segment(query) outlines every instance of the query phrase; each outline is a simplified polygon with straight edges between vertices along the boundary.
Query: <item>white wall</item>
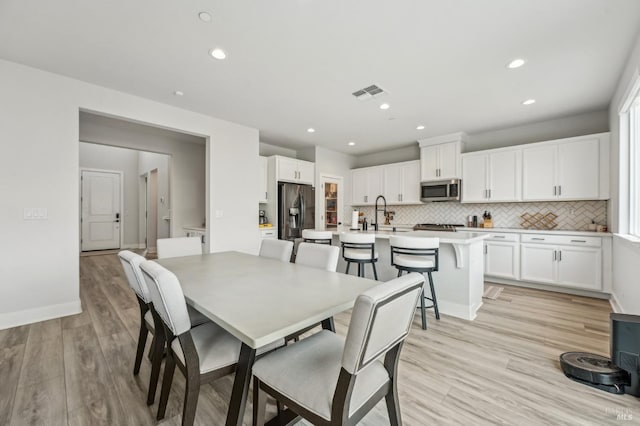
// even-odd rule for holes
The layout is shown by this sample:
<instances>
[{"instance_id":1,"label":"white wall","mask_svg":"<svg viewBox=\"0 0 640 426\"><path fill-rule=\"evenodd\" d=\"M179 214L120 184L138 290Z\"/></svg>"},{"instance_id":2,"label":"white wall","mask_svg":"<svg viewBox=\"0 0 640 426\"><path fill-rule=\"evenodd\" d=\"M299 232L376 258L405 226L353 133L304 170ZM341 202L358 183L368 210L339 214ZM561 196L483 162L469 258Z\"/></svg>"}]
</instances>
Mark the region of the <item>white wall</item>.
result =
<instances>
[{"instance_id":1,"label":"white wall","mask_svg":"<svg viewBox=\"0 0 640 426\"><path fill-rule=\"evenodd\" d=\"M79 109L96 112L204 137L208 140L205 153L207 172L206 212L209 229L208 247L213 251L228 250L255 251L259 238L255 231L257 195L254 184L258 179L258 130L251 128L17 64L0 60L0 138L3 154L0 158L0 272L3 284L0 288L0 329L80 312L79 287L78 173L79 155ZM48 207L48 221L23 221L24 207Z\"/></svg>"},{"instance_id":2,"label":"white wall","mask_svg":"<svg viewBox=\"0 0 640 426\"><path fill-rule=\"evenodd\" d=\"M121 224L123 233L122 248L133 247L137 248L140 242L139 236L138 181L138 152L133 150L80 142L79 146L79 164L81 168L91 168L96 169L121 171L123 174L123 200L124 204L121 208L122 216Z\"/></svg>"},{"instance_id":3,"label":"white wall","mask_svg":"<svg viewBox=\"0 0 640 426\"><path fill-rule=\"evenodd\" d=\"M468 140L463 148L463 152L469 152L550 140L609 131L609 119L607 110L590 112L538 122L508 128L468 134ZM419 159L420 155L418 144L406 146L391 150L356 156L356 168L380 165Z\"/></svg>"},{"instance_id":4,"label":"white wall","mask_svg":"<svg viewBox=\"0 0 640 426\"><path fill-rule=\"evenodd\" d=\"M260 141L259 146L259 152L260 156L268 157L274 155L279 155L292 158L296 158L296 152L294 149L290 149L269 144Z\"/></svg>"},{"instance_id":5,"label":"white wall","mask_svg":"<svg viewBox=\"0 0 640 426\"><path fill-rule=\"evenodd\" d=\"M626 232L624 224L620 222L620 217L628 216L628 207L621 203L620 192L624 190L624 185L621 185L620 176L621 165L620 156L620 135L619 110L626 97L630 85L640 72L640 35L630 53L627 64L622 74L610 105L609 114L611 133L611 186L610 217L612 232ZM640 274L640 244L631 242L620 236L614 234L613 245L613 290L614 306L622 312L632 314L640 314L640 286L638 278ZM623 159L629 161L623 153Z\"/></svg>"}]
</instances>

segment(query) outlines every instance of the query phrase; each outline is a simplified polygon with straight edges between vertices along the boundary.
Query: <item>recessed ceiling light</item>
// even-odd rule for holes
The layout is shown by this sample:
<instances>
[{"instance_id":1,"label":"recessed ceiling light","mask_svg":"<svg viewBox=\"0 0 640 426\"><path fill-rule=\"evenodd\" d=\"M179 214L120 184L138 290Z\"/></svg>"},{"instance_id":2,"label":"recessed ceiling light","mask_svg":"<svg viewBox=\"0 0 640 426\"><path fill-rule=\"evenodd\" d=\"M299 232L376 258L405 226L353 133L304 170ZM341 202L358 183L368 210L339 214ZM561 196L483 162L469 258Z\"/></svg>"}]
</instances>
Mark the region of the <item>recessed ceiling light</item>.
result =
<instances>
[{"instance_id":1,"label":"recessed ceiling light","mask_svg":"<svg viewBox=\"0 0 640 426\"><path fill-rule=\"evenodd\" d=\"M181 91L175 91L174 94L176 96L182 96L185 94Z\"/></svg>"},{"instance_id":2,"label":"recessed ceiling light","mask_svg":"<svg viewBox=\"0 0 640 426\"><path fill-rule=\"evenodd\" d=\"M348 143L349 146L354 146L356 143L352 141L351 141L349 142Z\"/></svg>"},{"instance_id":3,"label":"recessed ceiling light","mask_svg":"<svg viewBox=\"0 0 640 426\"><path fill-rule=\"evenodd\" d=\"M379 108L383 110L386 110L390 108L390 105L386 103L384 103L380 105Z\"/></svg>"},{"instance_id":4,"label":"recessed ceiling light","mask_svg":"<svg viewBox=\"0 0 640 426\"><path fill-rule=\"evenodd\" d=\"M226 58L226 54L222 49L218 48L214 48L209 52L212 57L219 60L222 60Z\"/></svg>"},{"instance_id":5,"label":"recessed ceiling light","mask_svg":"<svg viewBox=\"0 0 640 426\"><path fill-rule=\"evenodd\" d=\"M204 22L210 22L212 19L212 15L209 13L205 11L203 11L198 14L199 19L203 21Z\"/></svg>"},{"instance_id":6,"label":"recessed ceiling light","mask_svg":"<svg viewBox=\"0 0 640 426\"><path fill-rule=\"evenodd\" d=\"M530 105L535 103L537 101L534 99L528 99L524 101L521 103L524 105Z\"/></svg>"},{"instance_id":7,"label":"recessed ceiling light","mask_svg":"<svg viewBox=\"0 0 640 426\"><path fill-rule=\"evenodd\" d=\"M425 126L423 125L419 125L415 128L418 130L424 130L425 128Z\"/></svg>"},{"instance_id":8,"label":"recessed ceiling light","mask_svg":"<svg viewBox=\"0 0 640 426\"><path fill-rule=\"evenodd\" d=\"M518 58L519 59L515 59L508 64L508 68L513 69L518 68L524 65L525 64L525 60Z\"/></svg>"},{"instance_id":9,"label":"recessed ceiling light","mask_svg":"<svg viewBox=\"0 0 640 426\"><path fill-rule=\"evenodd\" d=\"M313 128L308 128L307 131L309 133L314 133L315 131L315 129Z\"/></svg>"}]
</instances>

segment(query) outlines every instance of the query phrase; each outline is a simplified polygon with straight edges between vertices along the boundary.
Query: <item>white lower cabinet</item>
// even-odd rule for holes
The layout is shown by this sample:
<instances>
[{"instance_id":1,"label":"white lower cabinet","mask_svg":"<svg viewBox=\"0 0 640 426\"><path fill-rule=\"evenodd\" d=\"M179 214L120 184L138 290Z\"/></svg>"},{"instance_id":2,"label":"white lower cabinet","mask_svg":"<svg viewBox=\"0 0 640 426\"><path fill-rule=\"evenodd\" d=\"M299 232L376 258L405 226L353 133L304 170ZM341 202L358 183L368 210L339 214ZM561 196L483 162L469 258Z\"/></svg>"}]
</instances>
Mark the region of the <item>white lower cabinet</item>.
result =
<instances>
[{"instance_id":1,"label":"white lower cabinet","mask_svg":"<svg viewBox=\"0 0 640 426\"><path fill-rule=\"evenodd\" d=\"M490 238L486 240L484 244L485 262L485 275L495 277L518 280L519 276L520 246L518 234L492 234Z\"/></svg>"},{"instance_id":2,"label":"white lower cabinet","mask_svg":"<svg viewBox=\"0 0 640 426\"><path fill-rule=\"evenodd\" d=\"M602 290L602 247L586 247L582 244L588 244L588 239L572 239L578 243L574 244L566 244L525 243L521 244L521 280L598 291ZM566 237L566 240L571 241L571 237ZM560 239L556 237L550 242Z\"/></svg>"},{"instance_id":3,"label":"white lower cabinet","mask_svg":"<svg viewBox=\"0 0 640 426\"><path fill-rule=\"evenodd\" d=\"M588 235L584 233L573 235L546 233L524 233L504 229L499 231L486 231L491 235L484 240L484 272L488 282L493 278L511 284L525 283L540 284L561 288L604 293L611 293L611 236Z\"/></svg>"}]
</instances>

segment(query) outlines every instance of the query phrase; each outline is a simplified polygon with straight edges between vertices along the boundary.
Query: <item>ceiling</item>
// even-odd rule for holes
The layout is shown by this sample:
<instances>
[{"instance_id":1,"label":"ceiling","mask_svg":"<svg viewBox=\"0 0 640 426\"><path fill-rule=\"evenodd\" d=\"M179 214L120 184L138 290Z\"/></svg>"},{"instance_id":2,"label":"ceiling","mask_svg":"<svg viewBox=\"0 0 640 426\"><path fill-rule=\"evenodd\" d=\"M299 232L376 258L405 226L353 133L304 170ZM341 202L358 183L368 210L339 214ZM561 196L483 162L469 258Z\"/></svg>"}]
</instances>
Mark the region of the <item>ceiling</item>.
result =
<instances>
[{"instance_id":1,"label":"ceiling","mask_svg":"<svg viewBox=\"0 0 640 426\"><path fill-rule=\"evenodd\" d=\"M39 68L260 129L261 141L292 148L318 145L348 153L365 153L403 146L417 139L459 131L479 132L606 108L640 26L640 0L406 0L402 1L370 0L221 1L131 0L88 1L74 0L0 0L0 58ZM380 98L359 102L350 93L375 83L390 93ZM229 55L222 62L207 55L211 48L222 47ZM525 66L514 70L505 67L514 58L526 58ZM197 18L200 11L210 12L213 19L207 23ZM522 101L533 97L537 103L524 107ZM384 101L392 106L384 112L377 107ZM312 134L306 131L310 126L317 130Z\"/></svg>"}]
</instances>

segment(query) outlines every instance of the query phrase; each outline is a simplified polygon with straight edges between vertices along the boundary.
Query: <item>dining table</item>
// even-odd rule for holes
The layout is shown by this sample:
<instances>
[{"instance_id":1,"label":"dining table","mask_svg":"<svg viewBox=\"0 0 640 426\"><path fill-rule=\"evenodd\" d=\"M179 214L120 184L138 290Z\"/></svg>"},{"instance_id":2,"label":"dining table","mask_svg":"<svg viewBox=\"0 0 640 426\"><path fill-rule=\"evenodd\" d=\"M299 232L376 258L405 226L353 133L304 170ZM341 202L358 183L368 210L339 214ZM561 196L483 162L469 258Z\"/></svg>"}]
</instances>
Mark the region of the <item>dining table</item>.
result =
<instances>
[{"instance_id":1,"label":"dining table","mask_svg":"<svg viewBox=\"0 0 640 426\"><path fill-rule=\"evenodd\" d=\"M376 281L239 252L231 251L156 260L159 264L175 274L180 282L187 303L237 338L242 342L225 425L242 425L251 378L251 371L258 349L291 336L316 324L322 324L322 328L334 331L333 316L353 307L357 296L380 283Z\"/></svg>"}]
</instances>

